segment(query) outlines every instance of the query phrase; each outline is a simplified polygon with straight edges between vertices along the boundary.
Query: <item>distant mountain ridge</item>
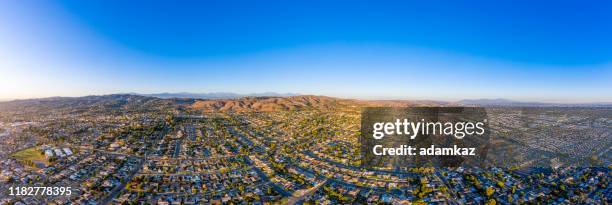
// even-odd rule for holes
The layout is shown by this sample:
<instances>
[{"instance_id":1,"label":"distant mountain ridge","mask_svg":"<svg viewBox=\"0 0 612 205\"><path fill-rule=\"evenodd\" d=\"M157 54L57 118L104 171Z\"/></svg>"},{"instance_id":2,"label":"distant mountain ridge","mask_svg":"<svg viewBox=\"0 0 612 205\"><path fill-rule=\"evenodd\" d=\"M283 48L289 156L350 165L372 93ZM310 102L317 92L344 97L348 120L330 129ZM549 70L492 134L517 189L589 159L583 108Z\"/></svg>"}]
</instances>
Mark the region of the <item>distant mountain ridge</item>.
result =
<instances>
[{"instance_id":1,"label":"distant mountain ridge","mask_svg":"<svg viewBox=\"0 0 612 205\"><path fill-rule=\"evenodd\" d=\"M459 101L455 102L454 104L462 106L495 106L524 107L582 107L587 106L594 107L608 107L612 106L612 103L553 103L533 102L529 102L517 101L501 98L497 98L495 99L466 99Z\"/></svg>"},{"instance_id":2,"label":"distant mountain ridge","mask_svg":"<svg viewBox=\"0 0 612 205\"><path fill-rule=\"evenodd\" d=\"M470 105L491 106L509 106L528 105L546 105L546 103L528 102L523 102L517 101L501 98L497 98L495 99L466 99L456 102L456 104L463 105Z\"/></svg>"},{"instance_id":3,"label":"distant mountain ridge","mask_svg":"<svg viewBox=\"0 0 612 205\"><path fill-rule=\"evenodd\" d=\"M340 109L350 107L420 107L471 106L494 107L612 107L612 103L556 104L552 103L522 102L504 99L486 99L464 100L453 102L418 100L414 101L408 100L367 100L345 99L332 97L311 95L281 96L268 96L275 93L265 93L257 95L266 95L265 97L259 96L239 97L242 95L231 95L224 93L201 96L207 98L186 98L191 94L187 93L182 95L172 94L166 94L165 98L130 94L119 94L77 97L57 97L17 100L0 102L0 110L13 110L48 111L60 109L72 110L127 111L136 109L143 110L155 110L162 107L186 108L208 112L213 111L234 111L238 112L249 111L273 111L315 109L325 110L332 109Z\"/></svg>"}]
</instances>

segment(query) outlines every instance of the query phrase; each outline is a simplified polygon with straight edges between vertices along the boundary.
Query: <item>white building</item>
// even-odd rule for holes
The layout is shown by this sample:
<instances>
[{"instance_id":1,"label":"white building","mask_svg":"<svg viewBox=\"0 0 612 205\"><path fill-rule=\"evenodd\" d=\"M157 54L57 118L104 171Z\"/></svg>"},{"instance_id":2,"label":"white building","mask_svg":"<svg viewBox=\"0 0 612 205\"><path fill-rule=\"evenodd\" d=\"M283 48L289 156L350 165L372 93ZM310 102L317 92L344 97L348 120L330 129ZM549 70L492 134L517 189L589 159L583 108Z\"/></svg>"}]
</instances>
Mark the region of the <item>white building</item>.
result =
<instances>
[{"instance_id":1,"label":"white building","mask_svg":"<svg viewBox=\"0 0 612 205\"><path fill-rule=\"evenodd\" d=\"M54 154L52 150L48 149L46 150L45 151L45 157L48 159L54 156Z\"/></svg>"},{"instance_id":2,"label":"white building","mask_svg":"<svg viewBox=\"0 0 612 205\"><path fill-rule=\"evenodd\" d=\"M55 148L54 150L55 154L56 155L60 157L64 157L65 155L59 148Z\"/></svg>"},{"instance_id":3,"label":"white building","mask_svg":"<svg viewBox=\"0 0 612 205\"><path fill-rule=\"evenodd\" d=\"M68 156L69 156L73 154L71 150L69 149L71 148L63 148L64 153Z\"/></svg>"}]
</instances>

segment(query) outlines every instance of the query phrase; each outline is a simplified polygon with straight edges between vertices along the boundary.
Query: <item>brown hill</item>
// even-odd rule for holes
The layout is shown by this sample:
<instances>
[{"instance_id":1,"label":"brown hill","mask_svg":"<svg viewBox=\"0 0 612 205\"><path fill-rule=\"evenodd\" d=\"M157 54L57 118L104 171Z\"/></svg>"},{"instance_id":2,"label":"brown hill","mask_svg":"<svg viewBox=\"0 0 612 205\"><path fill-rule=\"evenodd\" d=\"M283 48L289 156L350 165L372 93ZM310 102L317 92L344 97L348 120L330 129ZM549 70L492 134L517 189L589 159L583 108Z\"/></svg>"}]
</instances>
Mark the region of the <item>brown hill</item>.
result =
<instances>
[{"instance_id":1,"label":"brown hill","mask_svg":"<svg viewBox=\"0 0 612 205\"><path fill-rule=\"evenodd\" d=\"M237 99L217 100L198 100L191 105L190 108L206 111L273 111L290 110L313 109L330 109L351 104L351 100L347 100L329 97L321 96L304 95L302 96L280 97L246 97Z\"/></svg>"},{"instance_id":2,"label":"brown hill","mask_svg":"<svg viewBox=\"0 0 612 205\"><path fill-rule=\"evenodd\" d=\"M209 112L212 111L234 111L238 112L249 111L273 111L292 110L315 109L319 109L323 110L330 109L335 109L345 107L395 107L426 106L443 106L448 105L444 102L426 101L385 100L378 100L372 101L362 100L342 99L324 96L302 95L303 96L279 97L246 97L237 99L215 100L217 99L205 100L198 100L191 104L190 108Z\"/></svg>"}]
</instances>

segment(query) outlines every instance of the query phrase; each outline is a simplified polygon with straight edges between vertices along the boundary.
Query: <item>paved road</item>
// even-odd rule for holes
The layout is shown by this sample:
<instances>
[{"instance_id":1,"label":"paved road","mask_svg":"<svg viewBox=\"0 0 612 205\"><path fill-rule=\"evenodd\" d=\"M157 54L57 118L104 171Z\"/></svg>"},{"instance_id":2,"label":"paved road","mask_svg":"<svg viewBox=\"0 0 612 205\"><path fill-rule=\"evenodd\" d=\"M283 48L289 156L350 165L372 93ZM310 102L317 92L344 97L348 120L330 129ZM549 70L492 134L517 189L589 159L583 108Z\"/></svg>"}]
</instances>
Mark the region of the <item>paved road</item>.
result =
<instances>
[{"instance_id":1,"label":"paved road","mask_svg":"<svg viewBox=\"0 0 612 205\"><path fill-rule=\"evenodd\" d=\"M8 136L10 134L8 130L6 130L2 133L0 133L0 137Z\"/></svg>"},{"instance_id":2,"label":"paved road","mask_svg":"<svg viewBox=\"0 0 612 205\"><path fill-rule=\"evenodd\" d=\"M288 198L287 204L291 205L296 204L296 203L301 201L306 197L311 195L317 191L321 186L327 183L329 179L325 179L327 180L320 182L316 185L308 189L296 191L292 196Z\"/></svg>"},{"instance_id":3,"label":"paved road","mask_svg":"<svg viewBox=\"0 0 612 205\"><path fill-rule=\"evenodd\" d=\"M99 203L105 205L110 203L125 187L128 182L141 170L146 160L146 156L145 155L145 159L142 159L137 166L130 174L126 180L118 186L113 189L109 195Z\"/></svg>"},{"instance_id":4,"label":"paved road","mask_svg":"<svg viewBox=\"0 0 612 205\"><path fill-rule=\"evenodd\" d=\"M175 149L173 154L173 158L178 158L180 152L180 148L182 143L182 139L181 139L177 140L177 141L175 145Z\"/></svg>"},{"instance_id":5,"label":"paved road","mask_svg":"<svg viewBox=\"0 0 612 205\"><path fill-rule=\"evenodd\" d=\"M142 170L144 164L147 160L147 155L145 152L145 156L144 156L136 167L130 174L123 183L122 183L118 186L114 188L108 196L101 200L100 204L104 205L108 204L115 198L116 198L119 193L124 189L126 185L136 174ZM168 126L166 125L160 133L160 135L159 139L163 138L169 130ZM158 140L153 144L157 144ZM152 150L148 150L149 153Z\"/></svg>"}]
</instances>

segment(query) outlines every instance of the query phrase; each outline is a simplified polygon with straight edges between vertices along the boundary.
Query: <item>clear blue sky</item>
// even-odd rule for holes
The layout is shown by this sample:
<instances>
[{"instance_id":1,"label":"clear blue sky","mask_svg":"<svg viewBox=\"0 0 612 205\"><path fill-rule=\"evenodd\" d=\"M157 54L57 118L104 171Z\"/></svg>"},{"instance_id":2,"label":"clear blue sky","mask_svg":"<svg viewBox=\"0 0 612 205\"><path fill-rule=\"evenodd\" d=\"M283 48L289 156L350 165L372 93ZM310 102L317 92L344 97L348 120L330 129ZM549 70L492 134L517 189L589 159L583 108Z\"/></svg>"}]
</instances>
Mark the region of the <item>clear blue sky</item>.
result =
<instances>
[{"instance_id":1,"label":"clear blue sky","mask_svg":"<svg viewBox=\"0 0 612 205\"><path fill-rule=\"evenodd\" d=\"M302 1L184 1L180 2L144 1L25 1L3 1L0 11L0 99L57 96L74 96L130 92L150 93L163 92L286 92L356 98L457 100L468 98L506 98L518 100L561 102L612 102L612 2L606 1L468 1Z\"/></svg>"}]
</instances>

